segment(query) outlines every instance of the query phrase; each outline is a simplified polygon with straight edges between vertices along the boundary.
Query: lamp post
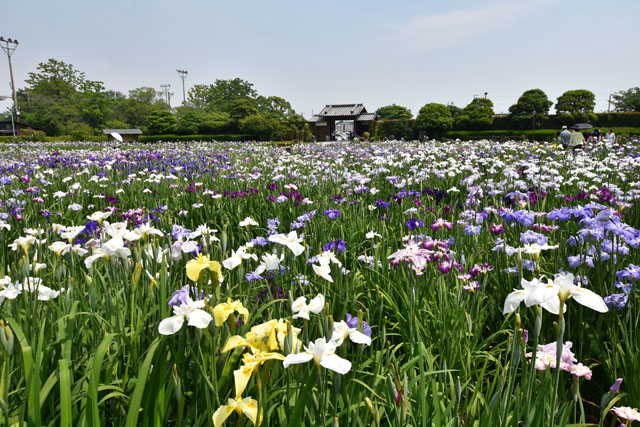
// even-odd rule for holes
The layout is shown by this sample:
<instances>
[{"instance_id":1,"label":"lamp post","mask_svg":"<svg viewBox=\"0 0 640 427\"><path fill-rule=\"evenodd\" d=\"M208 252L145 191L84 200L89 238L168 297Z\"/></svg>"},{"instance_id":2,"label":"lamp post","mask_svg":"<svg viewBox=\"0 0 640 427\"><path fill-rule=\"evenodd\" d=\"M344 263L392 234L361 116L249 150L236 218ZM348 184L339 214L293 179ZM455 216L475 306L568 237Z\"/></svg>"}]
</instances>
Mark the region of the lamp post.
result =
<instances>
[{"instance_id":1,"label":"lamp post","mask_svg":"<svg viewBox=\"0 0 640 427\"><path fill-rule=\"evenodd\" d=\"M11 57L13 52L16 48L19 43L18 40L6 39L0 36L0 45L7 55L8 57L13 99L13 112L16 116L16 122L19 117L19 109L18 111L16 92L13 73ZM15 125L13 122L13 113L12 115L12 124L13 136L17 135L16 134L15 129Z\"/></svg>"},{"instance_id":2,"label":"lamp post","mask_svg":"<svg viewBox=\"0 0 640 427\"><path fill-rule=\"evenodd\" d=\"M188 71L184 70L176 69L177 72L182 81L183 100L183 104L187 103L186 102L185 87L185 80L188 74Z\"/></svg>"},{"instance_id":3,"label":"lamp post","mask_svg":"<svg viewBox=\"0 0 640 427\"><path fill-rule=\"evenodd\" d=\"M169 84L161 84L160 86L163 90L165 101L167 104L169 111L171 111L170 102L170 98L169 89L171 85Z\"/></svg>"},{"instance_id":4,"label":"lamp post","mask_svg":"<svg viewBox=\"0 0 640 427\"><path fill-rule=\"evenodd\" d=\"M536 112L537 111L533 110L532 115L532 143L534 142L535 134L535 118Z\"/></svg>"}]
</instances>

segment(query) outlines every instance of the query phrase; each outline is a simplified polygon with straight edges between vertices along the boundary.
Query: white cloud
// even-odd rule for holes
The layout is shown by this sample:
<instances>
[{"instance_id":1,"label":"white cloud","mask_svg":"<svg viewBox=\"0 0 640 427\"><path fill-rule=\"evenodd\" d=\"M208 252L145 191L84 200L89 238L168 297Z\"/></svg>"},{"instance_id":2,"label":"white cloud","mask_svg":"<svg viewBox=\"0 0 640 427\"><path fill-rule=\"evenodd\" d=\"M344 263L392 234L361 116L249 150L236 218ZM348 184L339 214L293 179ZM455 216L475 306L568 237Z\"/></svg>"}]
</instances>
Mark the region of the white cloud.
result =
<instances>
[{"instance_id":1,"label":"white cloud","mask_svg":"<svg viewBox=\"0 0 640 427\"><path fill-rule=\"evenodd\" d=\"M403 51L412 52L450 48L464 45L483 35L498 32L514 25L536 11L542 6L550 2L548 0L527 1L504 1L480 7L457 10L440 14L415 16L406 23L402 24L389 24L385 26L394 32L393 38L396 43L401 43Z\"/></svg>"}]
</instances>

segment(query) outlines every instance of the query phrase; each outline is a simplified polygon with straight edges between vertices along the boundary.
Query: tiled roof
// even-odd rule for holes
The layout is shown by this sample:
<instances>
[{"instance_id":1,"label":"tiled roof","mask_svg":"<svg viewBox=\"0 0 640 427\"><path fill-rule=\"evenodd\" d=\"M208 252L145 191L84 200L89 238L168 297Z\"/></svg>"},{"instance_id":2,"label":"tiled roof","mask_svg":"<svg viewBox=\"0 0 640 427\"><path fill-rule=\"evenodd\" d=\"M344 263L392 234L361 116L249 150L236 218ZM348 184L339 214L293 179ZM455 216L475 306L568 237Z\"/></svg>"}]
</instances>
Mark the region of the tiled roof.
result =
<instances>
[{"instance_id":1,"label":"tiled roof","mask_svg":"<svg viewBox=\"0 0 640 427\"><path fill-rule=\"evenodd\" d=\"M318 115L313 115L308 121L312 123L324 121L325 119L322 117Z\"/></svg>"},{"instance_id":2,"label":"tiled roof","mask_svg":"<svg viewBox=\"0 0 640 427\"><path fill-rule=\"evenodd\" d=\"M364 114L360 114L357 118L356 121L371 121L375 120L377 116L376 113L362 113Z\"/></svg>"},{"instance_id":3,"label":"tiled roof","mask_svg":"<svg viewBox=\"0 0 640 427\"><path fill-rule=\"evenodd\" d=\"M322 117L339 116L358 116L362 113L366 113L366 110L363 104L337 104L335 105L326 105L321 111L318 115Z\"/></svg>"},{"instance_id":4,"label":"tiled roof","mask_svg":"<svg viewBox=\"0 0 640 427\"><path fill-rule=\"evenodd\" d=\"M139 135L143 132L139 129L135 128L133 129L104 129L102 130L105 135L108 135L115 132L121 135Z\"/></svg>"}]
</instances>

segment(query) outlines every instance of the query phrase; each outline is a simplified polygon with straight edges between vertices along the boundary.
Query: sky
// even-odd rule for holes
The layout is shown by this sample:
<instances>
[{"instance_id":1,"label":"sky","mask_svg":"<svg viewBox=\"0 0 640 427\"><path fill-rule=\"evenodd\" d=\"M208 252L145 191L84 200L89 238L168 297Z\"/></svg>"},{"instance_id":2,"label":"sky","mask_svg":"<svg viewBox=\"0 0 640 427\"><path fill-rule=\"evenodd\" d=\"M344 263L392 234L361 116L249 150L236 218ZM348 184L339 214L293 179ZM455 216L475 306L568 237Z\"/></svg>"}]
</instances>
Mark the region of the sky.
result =
<instances>
[{"instance_id":1,"label":"sky","mask_svg":"<svg viewBox=\"0 0 640 427\"><path fill-rule=\"evenodd\" d=\"M171 84L173 107L182 102L182 83L175 69L187 69L186 87L239 77L252 83L260 95L282 97L307 118L327 104L363 103L369 112L393 103L408 107L415 115L425 103L436 102L464 107L476 96L486 96L493 101L495 113L505 113L526 89L541 88L553 102L568 89L588 89L596 94L596 112L607 110L609 94L640 85L640 0L451 0L447 1L407 0L326 0L322 1L290 0L253 1L179 0L35 0L15 2L3 8L0 35L20 41L12 57L17 88L25 87L28 74L50 58L69 63L91 80L102 81L107 89L126 92L145 85L161 90L160 84ZM7 58L0 56L0 96L11 94ZM11 100L0 101L0 111L11 106Z\"/></svg>"}]
</instances>

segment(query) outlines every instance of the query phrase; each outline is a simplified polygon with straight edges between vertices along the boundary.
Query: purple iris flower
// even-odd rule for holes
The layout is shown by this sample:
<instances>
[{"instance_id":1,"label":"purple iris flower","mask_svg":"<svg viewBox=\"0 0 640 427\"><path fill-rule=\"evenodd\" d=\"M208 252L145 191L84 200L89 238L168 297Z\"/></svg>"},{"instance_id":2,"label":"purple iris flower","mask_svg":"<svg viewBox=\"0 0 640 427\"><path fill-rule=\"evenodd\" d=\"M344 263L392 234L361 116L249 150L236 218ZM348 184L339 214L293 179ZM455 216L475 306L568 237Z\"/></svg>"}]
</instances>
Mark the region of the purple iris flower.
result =
<instances>
[{"instance_id":1,"label":"purple iris flower","mask_svg":"<svg viewBox=\"0 0 640 427\"><path fill-rule=\"evenodd\" d=\"M548 242L548 238L540 233L537 233L531 230L527 230L527 231L521 234L520 239L521 243L526 244L536 243L541 246L542 246Z\"/></svg>"},{"instance_id":2,"label":"purple iris flower","mask_svg":"<svg viewBox=\"0 0 640 427\"><path fill-rule=\"evenodd\" d=\"M339 240L330 241L322 247L324 251L329 251L335 248L339 252L346 252L346 242L342 240L338 239Z\"/></svg>"},{"instance_id":3,"label":"purple iris flower","mask_svg":"<svg viewBox=\"0 0 640 427\"><path fill-rule=\"evenodd\" d=\"M261 246L261 247L267 245L268 242L267 241L264 237L260 236L259 236L251 240L254 245Z\"/></svg>"},{"instance_id":4,"label":"purple iris flower","mask_svg":"<svg viewBox=\"0 0 640 427\"><path fill-rule=\"evenodd\" d=\"M258 274L255 274L255 272L250 272L245 274L245 277L248 282L252 282L252 281L264 279L264 277Z\"/></svg>"},{"instance_id":5,"label":"purple iris flower","mask_svg":"<svg viewBox=\"0 0 640 427\"><path fill-rule=\"evenodd\" d=\"M604 298L605 303L610 310L614 308L619 309L626 307L627 303L628 295L624 293L620 293L618 294L612 294Z\"/></svg>"},{"instance_id":6,"label":"purple iris flower","mask_svg":"<svg viewBox=\"0 0 640 427\"><path fill-rule=\"evenodd\" d=\"M346 322L350 329L351 328L357 328L358 322L358 317L353 317L351 314L347 313L346 316ZM370 325L365 321L363 321L363 333L371 338L372 332Z\"/></svg>"},{"instance_id":7,"label":"purple iris flower","mask_svg":"<svg viewBox=\"0 0 640 427\"><path fill-rule=\"evenodd\" d=\"M378 207L380 207L384 209L388 209L389 208L389 204L386 202L382 200L378 200L375 202L375 206Z\"/></svg>"},{"instance_id":8,"label":"purple iris flower","mask_svg":"<svg viewBox=\"0 0 640 427\"><path fill-rule=\"evenodd\" d=\"M406 223L407 227L412 231L416 230L415 229L424 225L423 221L422 221L419 219L411 217Z\"/></svg>"},{"instance_id":9,"label":"purple iris flower","mask_svg":"<svg viewBox=\"0 0 640 427\"><path fill-rule=\"evenodd\" d=\"M610 387L610 391L613 393L617 393L618 392L620 387L623 380L623 378L617 378L613 385Z\"/></svg>"},{"instance_id":10,"label":"purple iris flower","mask_svg":"<svg viewBox=\"0 0 640 427\"><path fill-rule=\"evenodd\" d=\"M323 214L324 215L328 216L331 220L342 217L341 216L341 211L336 209L328 209L324 211Z\"/></svg>"},{"instance_id":11,"label":"purple iris flower","mask_svg":"<svg viewBox=\"0 0 640 427\"><path fill-rule=\"evenodd\" d=\"M204 297L204 291L199 291L199 299L198 296L198 292L196 288L190 288L189 285L186 285L181 288L173 292L172 297L168 302L168 306L172 307L173 306L177 306L186 303L186 298L190 296L190 291L192 291L196 294L194 300L203 299Z\"/></svg>"}]
</instances>

